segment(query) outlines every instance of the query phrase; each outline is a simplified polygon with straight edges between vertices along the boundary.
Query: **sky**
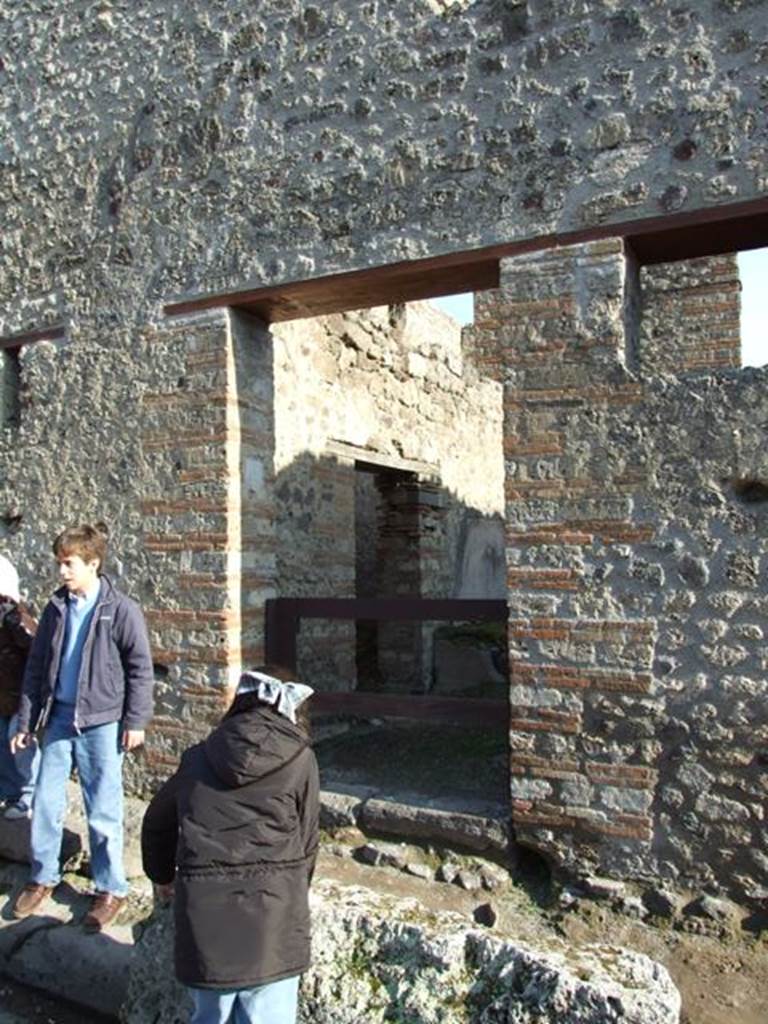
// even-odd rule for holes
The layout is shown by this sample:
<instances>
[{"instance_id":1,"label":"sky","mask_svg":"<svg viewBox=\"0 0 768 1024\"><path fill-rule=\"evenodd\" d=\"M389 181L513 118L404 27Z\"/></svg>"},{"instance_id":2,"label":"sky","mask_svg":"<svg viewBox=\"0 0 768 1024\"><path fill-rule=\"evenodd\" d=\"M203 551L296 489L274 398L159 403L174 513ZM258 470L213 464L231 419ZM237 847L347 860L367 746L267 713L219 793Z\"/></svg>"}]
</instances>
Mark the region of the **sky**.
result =
<instances>
[{"instance_id":1,"label":"sky","mask_svg":"<svg viewBox=\"0 0 768 1024\"><path fill-rule=\"evenodd\" d=\"M761 366L768 363L768 249L764 248L738 254L739 271L742 284L742 363L746 366Z\"/></svg>"},{"instance_id":2,"label":"sky","mask_svg":"<svg viewBox=\"0 0 768 1024\"><path fill-rule=\"evenodd\" d=\"M742 284L742 363L746 366L762 366L768 363L768 248L738 254L739 272ZM451 315L462 325L473 320L473 297L470 293L434 299L432 303Z\"/></svg>"}]
</instances>

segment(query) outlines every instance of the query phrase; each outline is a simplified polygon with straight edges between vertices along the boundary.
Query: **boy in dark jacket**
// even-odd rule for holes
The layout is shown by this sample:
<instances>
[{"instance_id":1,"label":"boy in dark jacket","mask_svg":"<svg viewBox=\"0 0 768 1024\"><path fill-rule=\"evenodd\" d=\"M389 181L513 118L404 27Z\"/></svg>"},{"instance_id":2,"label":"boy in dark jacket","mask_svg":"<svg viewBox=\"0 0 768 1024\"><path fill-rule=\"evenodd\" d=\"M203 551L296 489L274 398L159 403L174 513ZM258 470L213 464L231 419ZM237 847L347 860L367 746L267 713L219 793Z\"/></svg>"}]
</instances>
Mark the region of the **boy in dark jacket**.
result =
<instances>
[{"instance_id":1,"label":"boy in dark jacket","mask_svg":"<svg viewBox=\"0 0 768 1024\"><path fill-rule=\"evenodd\" d=\"M0 556L0 799L5 805L3 816L8 819L22 819L30 817L37 758L37 751L29 749L14 757L9 742L16 731L16 714L18 709L26 660L36 629L36 623L21 603L17 570L7 558Z\"/></svg>"},{"instance_id":2,"label":"boy in dark jacket","mask_svg":"<svg viewBox=\"0 0 768 1024\"><path fill-rule=\"evenodd\" d=\"M18 919L29 915L48 897L60 880L60 854L67 785L73 761L77 768L88 821L92 877L96 893L83 923L87 931L99 931L114 919L128 891L123 865L123 814L122 755L144 742L144 728L152 714L153 667L144 619L137 604L119 592L101 571L106 555L106 528L102 524L66 529L52 544L64 586L55 592L44 611L26 665L17 732L11 743L15 750L34 742L32 733L42 734L42 756L31 825L31 878L14 902L13 913Z\"/></svg>"},{"instance_id":3,"label":"boy in dark jacket","mask_svg":"<svg viewBox=\"0 0 768 1024\"><path fill-rule=\"evenodd\" d=\"M195 1007L192 1024L295 1024L299 976L308 967L310 956L309 888L317 850L319 797L318 769L307 731L298 720L307 708L298 709L313 692L310 688L291 681L287 672L269 667L242 674L234 702L219 726L202 742L187 750L175 775L157 792L145 815L142 832L143 870L166 896L175 882L175 962L177 979L190 987Z\"/></svg>"}]
</instances>

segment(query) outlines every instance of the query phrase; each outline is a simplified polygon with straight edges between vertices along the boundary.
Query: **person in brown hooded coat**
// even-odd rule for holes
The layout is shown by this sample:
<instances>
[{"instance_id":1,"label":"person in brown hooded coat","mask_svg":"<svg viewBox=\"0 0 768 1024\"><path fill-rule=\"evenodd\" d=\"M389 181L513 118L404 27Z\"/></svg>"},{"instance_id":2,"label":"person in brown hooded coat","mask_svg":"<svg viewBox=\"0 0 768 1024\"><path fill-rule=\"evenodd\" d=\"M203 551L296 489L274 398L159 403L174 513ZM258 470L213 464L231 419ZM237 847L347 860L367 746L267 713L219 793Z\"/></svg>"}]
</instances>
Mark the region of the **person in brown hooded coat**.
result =
<instances>
[{"instance_id":1,"label":"person in brown hooded coat","mask_svg":"<svg viewBox=\"0 0 768 1024\"><path fill-rule=\"evenodd\" d=\"M299 977L310 961L310 923L308 895L318 844L319 787L317 765L300 709L313 690L292 681L286 672L268 667L242 674L233 705L207 739L184 752L178 771L156 794L145 813L142 831L142 851L145 874L158 886L161 898L173 896L175 917L175 967L177 978L190 988L195 1006L191 1024L295 1024Z\"/></svg>"}]
</instances>

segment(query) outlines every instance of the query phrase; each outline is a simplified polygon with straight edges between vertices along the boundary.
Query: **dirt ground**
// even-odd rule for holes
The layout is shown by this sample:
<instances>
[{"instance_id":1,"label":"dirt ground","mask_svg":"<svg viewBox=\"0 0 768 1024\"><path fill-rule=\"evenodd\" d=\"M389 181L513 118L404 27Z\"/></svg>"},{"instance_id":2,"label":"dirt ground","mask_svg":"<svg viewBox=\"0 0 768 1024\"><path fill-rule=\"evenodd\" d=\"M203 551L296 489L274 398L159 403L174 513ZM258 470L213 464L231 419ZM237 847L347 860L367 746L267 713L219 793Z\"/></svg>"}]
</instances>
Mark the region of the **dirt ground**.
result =
<instances>
[{"instance_id":1,"label":"dirt ground","mask_svg":"<svg viewBox=\"0 0 768 1024\"><path fill-rule=\"evenodd\" d=\"M607 942L644 952L667 967L683 998L682 1024L768 1024L768 910L744 922L725 937L691 933L669 924L652 925L629 917L602 902L581 899L568 911L561 910L549 878L539 876L534 862L503 897L491 896L500 917L494 930L499 934L540 945L555 937L579 944ZM335 782L369 785L393 794L404 789L434 798L447 794L467 800L468 808L474 798L492 799L502 804L508 796L506 776L507 752L506 723L500 721L498 730L457 728L434 725L390 721L374 723L353 723L350 730L315 744L324 784L333 790ZM330 856L324 859L324 869L334 876L364 885L382 886L422 899L428 908L454 910L465 913L471 922L473 909L489 895L465 893L455 886L413 879L391 868L372 868Z\"/></svg>"},{"instance_id":2,"label":"dirt ground","mask_svg":"<svg viewBox=\"0 0 768 1024\"><path fill-rule=\"evenodd\" d=\"M566 942L573 945L608 944L641 951L666 966L684 1000L681 1024L768 1024L768 910L744 921L725 935L696 934L667 923L650 924L631 917L603 901L579 899L564 910L557 884L553 884L541 859L523 860L511 883L491 893L483 891L468 892L455 885L422 880L391 867L373 867L325 850L321 853L317 874L344 884L367 886L398 897L417 899L427 912L451 911L464 917L468 927L477 927L473 915L478 905L490 902L499 916L492 933L543 949ZM317 745L323 783L332 789L335 782L369 785L394 794L404 789L434 798L446 795L464 797L469 805L477 798L505 801L504 770L507 757L504 723L491 732L420 725L370 725L333 735ZM102 1024L105 1018L71 1006L0 976L0 1024Z\"/></svg>"},{"instance_id":3,"label":"dirt ground","mask_svg":"<svg viewBox=\"0 0 768 1024\"><path fill-rule=\"evenodd\" d=\"M318 868L318 873L346 884L366 886L400 897L418 899L427 912L452 911L466 917L468 926L476 927L472 913L479 904L490 901L499 915L492 933L541 948L563 941L580 945L609 944L640 951L665 965L681 994L683 1005L681 1024L768 1024L768 914L763 921L753 921L756 932L742 931L719 937L678 930L670 924L653 925L634 919L595 900L579 900L572 910L560 910L546 880L533 875L501 892L465 892L454 885L420 880L389 867L371 867L324 852Z\"/></svg>"},{"instance_id":4,"label":"dirt ground","mask_svg":"<svg viewBox=\"0 0 768 1024\"><path fill-rule=\"evenodd\" d=\"M347 731L315 741L314 746L320 768L322 785L330 789L336 783L370 786L385 792L409 791L433 798L446 797L504 803L508 798L508 745L506 723L501 720L495 729L461 727L421 722L391 722L374 724L356 723Z\"/></svg>"},{"instance_id":5,"label":"dirt ground","mask_svg":"<svg viewBox=\"0 0 768 1024\"><path fill-rule=\"evenodd\" d=\"M631 920L622 915L592 904L564 917L562 923L563 935L576 942L606 941L643 952L665 965L682 996L683 1008L680 1024L768 1024L768 917L763 923L763 930L755 934L744 931L721 938L687 933L671 927L657 927Z\"/></svg>"}]
</instances>

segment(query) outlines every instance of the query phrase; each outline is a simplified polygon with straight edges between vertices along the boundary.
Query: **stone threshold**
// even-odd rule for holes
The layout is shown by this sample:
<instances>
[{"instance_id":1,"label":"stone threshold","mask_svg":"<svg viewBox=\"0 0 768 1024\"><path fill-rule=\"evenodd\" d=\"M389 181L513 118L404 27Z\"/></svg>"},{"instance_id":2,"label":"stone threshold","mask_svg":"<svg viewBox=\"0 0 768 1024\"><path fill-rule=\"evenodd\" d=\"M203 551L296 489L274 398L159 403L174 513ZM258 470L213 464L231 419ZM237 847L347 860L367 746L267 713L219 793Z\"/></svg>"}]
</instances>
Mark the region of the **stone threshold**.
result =
<instances>
[{"instance_id":1,"label":"stone threshold","mask_svg":"<svg viewBox=\"0 0 768 1024\"><path fill-rule=\"evenodd\" d=\"M476 799L429 798L422 794L402 792L392 793L373 787L343 783L335 783L322 789L320 797L320 824L322 829L332 834L342 829L355 828L367 835L382 835L422 844L440 844L507 863L514 859L514 843L511 832L509 810L502 805Z\"/></svg>"}]
</instances>

